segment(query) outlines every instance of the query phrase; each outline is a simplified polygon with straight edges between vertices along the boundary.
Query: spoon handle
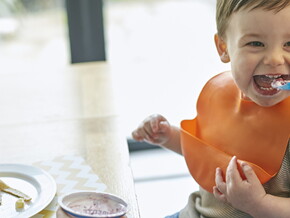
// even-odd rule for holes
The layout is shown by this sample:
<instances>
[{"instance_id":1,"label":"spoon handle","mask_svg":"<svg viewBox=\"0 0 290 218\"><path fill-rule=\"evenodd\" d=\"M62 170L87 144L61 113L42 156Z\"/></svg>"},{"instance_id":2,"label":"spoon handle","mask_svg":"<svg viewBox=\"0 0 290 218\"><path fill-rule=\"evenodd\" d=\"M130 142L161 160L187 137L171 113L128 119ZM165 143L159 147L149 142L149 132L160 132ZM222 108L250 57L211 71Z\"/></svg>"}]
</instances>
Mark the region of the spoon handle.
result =
<instances>
[{"instance_id":1,"label":"spoon handle","mask_svg":"<svg viewBox=\"0 0 290 218\"><path fill-rule=\"evenodd\" d=\"M290 90L290 82L288 79L287 81L283 81L283 83L282 83L278 81L276 81L272 83L272 87L277 89L284 90Z\"/></svg>"},{"instance_id":2,"label":"spoon handle","mask_svg":"<svg viewBox=\"0 0 290 218\"><path fill-rule=\"evenodd\" d=\"M287 82L286 84L279 87L278 88L278 89L285 90L290 90L290 82Z\"/></svg>"}]
</instances>

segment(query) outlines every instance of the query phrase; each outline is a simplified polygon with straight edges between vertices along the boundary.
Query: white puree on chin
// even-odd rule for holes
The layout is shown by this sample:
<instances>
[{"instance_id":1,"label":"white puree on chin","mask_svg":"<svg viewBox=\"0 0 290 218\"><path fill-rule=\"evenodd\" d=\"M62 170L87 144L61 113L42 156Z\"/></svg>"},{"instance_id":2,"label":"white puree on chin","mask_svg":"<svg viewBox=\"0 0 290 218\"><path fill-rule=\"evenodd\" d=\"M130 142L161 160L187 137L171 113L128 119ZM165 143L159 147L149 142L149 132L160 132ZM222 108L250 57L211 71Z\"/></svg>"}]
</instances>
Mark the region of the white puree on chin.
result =
<instances>
[{"instance_id":1,"label":"white puree on chin","mask_svg":"<svg viewBox=\"0 0 290 218\"><path fill-rule=\"evenodd\" d=\"M105 196L90 196L87 198L82 198L76 199L72 202L70 202L67 206L80 214L85 215L102 215L117 214L123 212L127 211L126 210L125 206Z\"/></svg>"}]
</instances>

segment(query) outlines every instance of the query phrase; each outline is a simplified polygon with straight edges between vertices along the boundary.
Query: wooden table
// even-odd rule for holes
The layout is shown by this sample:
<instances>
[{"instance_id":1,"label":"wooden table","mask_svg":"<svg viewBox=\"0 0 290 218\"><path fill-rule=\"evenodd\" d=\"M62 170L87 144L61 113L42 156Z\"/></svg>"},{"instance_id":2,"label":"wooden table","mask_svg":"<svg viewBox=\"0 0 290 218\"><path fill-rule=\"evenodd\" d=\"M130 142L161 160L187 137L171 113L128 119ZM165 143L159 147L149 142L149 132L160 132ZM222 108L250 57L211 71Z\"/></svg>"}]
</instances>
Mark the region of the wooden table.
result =
<instances>
[{"instance_id":1,"label":"wooden table","mask_svg":"<svg viewBox=\"0 0 290 218\"><path fill-rule=\"evenodd\" d=\"M129 159L129 154L125 137L120 131L119 115L114 106L114 97L112 91L109 65L105 62L89 63L77 64L61 68L48 67L44 69L33 66L27 69L7 73L0 72L0 100L1 104L0 111L0 163L7 163L7 162L32 164L33 162L51 159L57 156L75 154L83 156L93 170L107 186L106 191L120 196L130 204L130 211L126 217L140 218Z\"/></svg>"}]
</instances>

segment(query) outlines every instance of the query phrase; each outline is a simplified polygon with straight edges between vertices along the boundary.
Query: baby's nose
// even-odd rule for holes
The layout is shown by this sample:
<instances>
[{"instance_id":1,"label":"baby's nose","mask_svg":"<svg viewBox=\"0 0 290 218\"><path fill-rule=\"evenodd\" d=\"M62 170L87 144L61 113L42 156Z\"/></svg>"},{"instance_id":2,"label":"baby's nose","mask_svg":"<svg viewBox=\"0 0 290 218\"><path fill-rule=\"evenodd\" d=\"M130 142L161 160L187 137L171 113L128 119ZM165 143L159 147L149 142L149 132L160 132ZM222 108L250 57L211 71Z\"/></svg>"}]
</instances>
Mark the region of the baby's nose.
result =
<instances>
[{"instance_id":1,"label":"baby's nose","mask_svg":"<svg viewBox=\"0 0 290 218\"><path fill-rule=\"evenodd\" d=\"M285 62L284 52L283 49L271 49L273 50L269 50L266 54L264 58L264 64L269 65L274 67L276 66L283 65Z\"/></svg>"}]
</instances>

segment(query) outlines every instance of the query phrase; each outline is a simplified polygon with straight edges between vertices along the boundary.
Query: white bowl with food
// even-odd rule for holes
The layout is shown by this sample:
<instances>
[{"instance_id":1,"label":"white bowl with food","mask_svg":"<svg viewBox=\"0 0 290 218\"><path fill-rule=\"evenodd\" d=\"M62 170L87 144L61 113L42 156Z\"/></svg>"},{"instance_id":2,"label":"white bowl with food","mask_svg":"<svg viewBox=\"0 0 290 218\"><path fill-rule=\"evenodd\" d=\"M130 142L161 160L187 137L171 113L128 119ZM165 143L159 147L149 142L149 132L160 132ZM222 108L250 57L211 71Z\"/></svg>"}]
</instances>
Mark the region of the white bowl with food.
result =
<instances>
[{"instance_id":1,"label":"white bowl with food","mask_svg":"<svg viewBox=\"0 0 290 218\"><path fill-rule=\"evenodd\" d=\"M58 201L60 206L66 213L75 217L82 218L120 218L128 212L128 204L118 196L103 192L87 191L77 191L79 192L74 192L61 196Z\"/></svg>"}]
</instances>

